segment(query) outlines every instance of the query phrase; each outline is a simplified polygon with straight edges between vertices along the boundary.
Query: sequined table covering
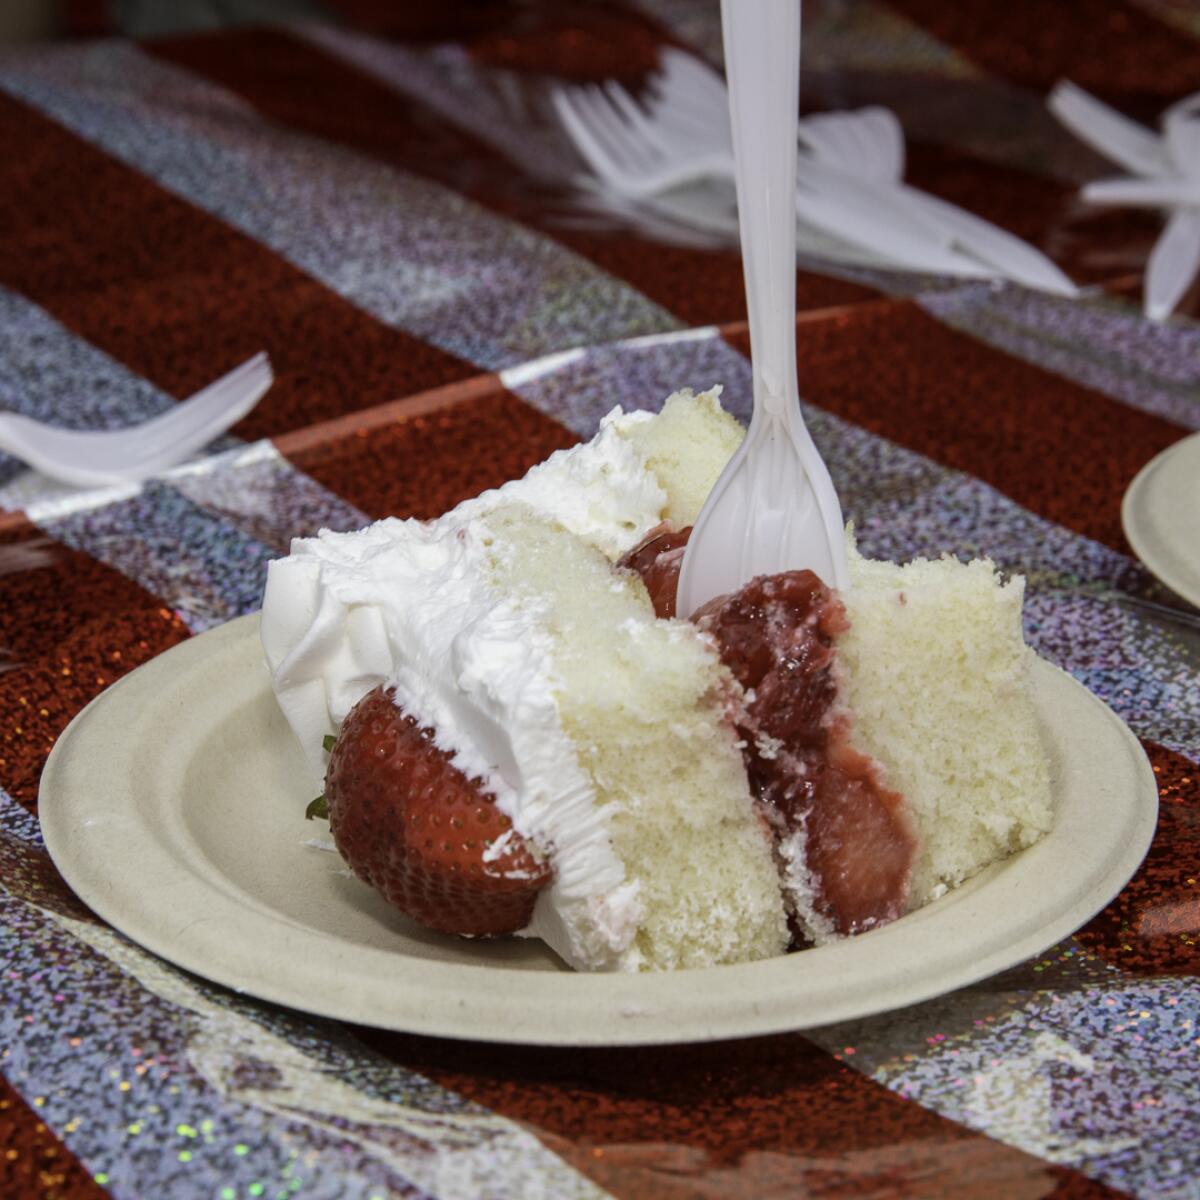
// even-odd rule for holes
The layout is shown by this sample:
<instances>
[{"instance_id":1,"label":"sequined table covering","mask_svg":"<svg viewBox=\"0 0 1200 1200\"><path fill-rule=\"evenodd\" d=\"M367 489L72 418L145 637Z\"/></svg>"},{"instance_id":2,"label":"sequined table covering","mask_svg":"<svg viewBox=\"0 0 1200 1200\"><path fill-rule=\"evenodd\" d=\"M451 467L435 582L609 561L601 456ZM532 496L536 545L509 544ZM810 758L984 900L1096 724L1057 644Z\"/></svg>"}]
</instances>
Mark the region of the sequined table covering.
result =
<instances>
[{"instance_id":1,"label":"sequined table covering","mask_svg":"<svg viewBox=\"0 0 1200 1200\"><path fill-rule=\"evenodd\" d=\"M1142 464L1200 426L1200 334L1195 293L1172 322L1153 327L1138 314L1139 275L1162 220L1149 212L1086 210L1074 193L1108 169L1045 114L1043 94L1065 76L1146 120L1200 82L1200 9L1172 0L950 6L925 0L807 5L803 100L810 109L884 103L900 114L908 137L910 180L1029 237L1087 287L1079 300L803 259L797 276L798 346L810 421L868 554L985 553L1028 578L1027 638L1112 706L1145 743L1161 785L1161 823L1145 866L1101 916L1044 955L978 985L899 1012L798 1035L652 1050L532 1050L395 1035L318 1020L230 993L150 956L97 920L72 895L47 859L36 820L39 772L57 735L92 696L160 651L258 606L266 564L296 535L392 514L430 516L589 434L610 405L653 406L677 386L719 383L742 416L750 394L739 262L730 247L663 239L582 203L571 182L580 165L545 110L548 81L618 76L636 85L665 42L720 59L716 5L685 0L619 4L332 5L329 24L222 31L135 44L111 37L0 51L0 405L82 427L116 427L161 409L262 347L272 354L279 380L260 406L200 461L140 487L71 493L0 457L0 1188L5 1197L501 1197L1200 1196L1200 954L1200 615L1151 579L1123 540L1119 499Z\"/></svg>"}]
</instances>

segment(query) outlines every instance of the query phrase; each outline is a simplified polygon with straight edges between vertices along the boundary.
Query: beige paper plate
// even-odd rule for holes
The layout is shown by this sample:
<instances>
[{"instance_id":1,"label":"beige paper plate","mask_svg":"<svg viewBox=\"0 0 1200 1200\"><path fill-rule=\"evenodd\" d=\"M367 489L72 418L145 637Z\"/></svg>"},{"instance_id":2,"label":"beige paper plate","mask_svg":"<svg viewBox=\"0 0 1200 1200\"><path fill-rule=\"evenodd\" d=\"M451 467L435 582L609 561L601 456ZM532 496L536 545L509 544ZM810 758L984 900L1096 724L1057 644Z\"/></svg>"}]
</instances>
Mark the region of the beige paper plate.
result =
<instances>
[{"instance_id":1,"label":"beige paper plate","mask_svg":"<svg viewBox=\"0 0 1200 1200\"><path fill-rule=\"evenodd\" d=\"M1200 607L1200 432L1174 444L1152 459L1136 476L1125 493L1122 504L1122 522L1126 536L1135 553L1154 576L1191 604Z\"/></svg>"},{"instance_id":2,"label":"beige paper plate","mask_svg":"<svg viewBox=\"0 0 1200 1200\"><path fill-rule=\"evenodd\" d=\"M1039 661L1035 673L1037 701L1053 757L1058 806L1056 830L1040 843L900 922L843 943L758 963L656 975L586 975L569 972L539 942L468 942L421 931L348 874L337 855L305 844L327 829L301 816L311 788L291 736L270 692L253 615L194 638L141 667L99 697L73 721L51 754L41 785L40 816L49 851L67 881L94 911L143 946L191 972L266 1000L344 1020L416 1033L507 1042L580 1045L699 1041L797 1029L893 1009L968 984L1036 954L1075 930L1113 897L1137 868L1152 837L1157 811L1156 783L1139 743L1115 715L1070 677Z\"/></svg>"}]
</instances>

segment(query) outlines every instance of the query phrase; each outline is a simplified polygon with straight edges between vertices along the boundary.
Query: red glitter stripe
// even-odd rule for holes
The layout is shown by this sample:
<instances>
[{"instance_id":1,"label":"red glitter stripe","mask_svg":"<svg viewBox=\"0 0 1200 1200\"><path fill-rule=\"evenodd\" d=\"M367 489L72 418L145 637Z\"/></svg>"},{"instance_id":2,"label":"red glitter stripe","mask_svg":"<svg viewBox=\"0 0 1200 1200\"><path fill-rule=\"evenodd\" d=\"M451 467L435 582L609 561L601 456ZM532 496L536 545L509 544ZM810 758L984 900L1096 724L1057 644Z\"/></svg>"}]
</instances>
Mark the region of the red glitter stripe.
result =
<instances>
[{"instance_id":1,"label":"red glitter stripe","mask_svg":"<svg viewBox=\"0 0 1200 1200\"><path fill-rule=\"evenodd\" d=\"M1109 1197L1122 1195L1083 1176L987 1138L900 1097L834 1059L797 1034L686 1046L623 1049L508 1047L431 1040L365 1030L359 1035L390 1058L530 1129L547 1147L616 1197L643 1200L741 1200L748 1196L840 1196Z\"/></svg>"},{"instance_id":2,"label":"red glitter stripe","mask_svg":"<svg viewBox=\"0 0 1200 1200\"><path fill-rule=\"evenodd\" d=\"M450 187L492 211L534 227L667 308L690 326L745 319L746 311L739 254L667 245L617 231L606 233L565 229L550 220L553 209L561 210L566 196L548 196L545 185L534 186L501 154L425 106L389 88L306 41L272 30L232 30L209 35L151 41L144 50L228 89L272 119L309 134L346 145L396 167ZM879 293L860 285L806 272L798 272L797 299L800 311L872 298ZM509 40L526 46L525 38Z\"/></svg>"},{"instance_id":3,"label":"red glitter stripe","mask_svg":"<svg viewBox=\"0 0 1200 1200\"><path fill-rule=\"evenodd\" d=\"M797 322L797 348L802 395L819 407L947 466L976 476L1032 511L1128 554L1120 520L1120 500L1136 472L1160 451L1188 434L1187 430L1015 358L937 322L912 303L852 306L834 320ZM748 353L748 337L744 326L724 331L731 344Z\"/></svg>"},{"instance_id":4,"label":"red glitter stripe","mask_svg":"<svg viewBox=\"0 0 1200 1200\"><path fill-rule=\"evenodd\" d=\"M1158 781L1160 802L1159 821L1149 852L1141 867L1115 900L1076 936L1086 947L1125 972L1138 975L1190 977L1200 975L1200 766L1181 754L1154 743L1144 743Z\"/></svg>"},{"instance_id":5,"label":"red glitter stripe","mask_svg":"<svg viewBox=\"0 0 1200 1200\"><path fill-rule=\"evenodd\" d=\"M66 1146L57 1138L4 1077L0 1076L0 1158L0 1194L8 1200L108 1200L109 1194Z\"/></svg>"},{"instance_id":6,"label":"red glitter stripe","mask_svg":"<svg viewBox=\"0 0 1200 1200\"><path fill-rule=\"evenodd\" d=\"M67 327L176 397L184 397L262 348L272 354L277 382L252 413L233 429L244 438L260 437L472 374L473 368L461 360L377 321L262 245L164 189L18 101L0 93L0 225L6 240L0 259L0 282L36 302Z\"/></svg>"},{"instance_id":7,"label":"red glitter stripe","mask_svg":"<svg viewBox=\"0 0 1200 1200\"><path fill-rule=\"evenodd\" d=\"M62 31L66 36L74 38L104 36L113 33L116 25L110 0L61 0L60 22Z\"/></svg>"},{"instance_id":8,"label":"red glitter stripe","mask_svg":"<svg viewBox=\"0 0 1200 1200\"><path fill-rule=\"evenodd\" d=\"M1116 0L1040 0L1017 4L954 4L939 0L889 0L891 6L988 72L1044 93L1062 77L1151 117L1169 101L1195 90L1200 74L1200 42L1170 28L1139 7Z\"/></svg>"},{"instance_id":9,"label":"red glitter stripe","mask_svg":"<svg viewBox=\"0 0 1200 1200\"><path fill-rule=\"evenodd\" d=\"M38 782L47 755L67 723L97 694L125 673L190 635L179 617L138 584L84 553L65 547L28 524L0 532L0 697L0 784L28 809L35 809Z\"/></svg>"},{"instance_id":10,"label":"red glitter stripe","mask_svg":"<svg viewBox=\"0 0 1200 1200\"><path fill-rule=\"evenodd\" d=\"M374 518L392 515L432 518L463 500L521 475L556 450L570 446L578 440L574 434L501 387L497 377L489 375L375 408L368 412L278 438L275 445L293 464Z\"/></svg>"},{"instance_id":11,"label":"red glitter stripe","mask_svg":"<svg viewBox=\"0 0 1200 1200\"><path fill-rule=\"evenodd\" d=\"M558 0L519 4L511 2L448 5L442 0L409 0L401 6L387 0L326 0L348 24L397 41L436 43L456 42L465 45L477 60L516 70L579 79L636 78L655 65L660 46L673 38L648 15L609 0Z\"/></svg>"}]
</instances>

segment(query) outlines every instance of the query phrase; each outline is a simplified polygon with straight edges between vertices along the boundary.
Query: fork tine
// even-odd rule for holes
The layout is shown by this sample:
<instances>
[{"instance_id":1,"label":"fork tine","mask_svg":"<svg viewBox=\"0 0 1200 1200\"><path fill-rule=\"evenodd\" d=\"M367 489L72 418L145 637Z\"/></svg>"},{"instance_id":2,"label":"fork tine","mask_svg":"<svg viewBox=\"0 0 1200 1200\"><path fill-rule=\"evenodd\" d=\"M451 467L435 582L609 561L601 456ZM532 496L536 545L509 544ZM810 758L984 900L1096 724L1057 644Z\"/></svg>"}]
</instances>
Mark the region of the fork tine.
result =
<instances>
[{"instance_id":1,"label":"fork tine","mask_svg":"<svg viewBox=\"0 0 1200 1200\"><path fill-rule=\"evenodd\" d=\"M801 144L807 143L813 157L828 166L853 173L856 168L857 148L852 139L848 139L836 120L831 121L828 114L819 114L800 122Z\"/></svg>"},{"instance_id":2,"label":"fork tine","mask_svg":"<svg viewBox=\"0 0 1200 1200\"><path fill-rule=\"evenodd\" d=\"M677 145L686 146L692 152L699 152L717 145L731 146L728 120L702 122L683 109L670 109L660 112L656 111L653 115L665 134L669 135Z\"/></svg>"},{"instance_id":3,"label":"fork tine","mask_svg":"<svg viewBox=\"0 0 1200 1200\"><path fill-rule=\"evenodd\" d=\"M579 98L572 89L554 88L551 92L551 101L559 118L567 129L576 147L596 175L610 182L624 174L613 161L606 147L596 139L589 120L579 113Z\"/></svg>"},{"instance_id":4,"label":"fork tine","mask_svg":"<svg viewBox=\"0 0 1200 1200\"><path fill-rule=\"evenodd\" d=\"M180 461L221 434L254 406L273 382L273 375L268 364L259 364L253 372L241 375L235 381L220 380L220 390L208 391L197 406L182 406L181 419L167 424L149 423L132 431L124 440L123 449L143 461L144 470L139 474L148 474Z\"/></svg>"},{"instance_id":5,"label":"fork tine","mask_svg":"<svg viewBox=\"0 0 1200 1200\"><path fill-rule=\"evenodd\" d=\"M690 54L671 48L663 52L662 59L664 75L681 94L686 94L690 107L712 113L728 114L727 88L724 79L713 69Z\"/></svg>"},{"instance_id":6,"label":"fork tine","mask_svg":"<svg viewBox=\"0 0 1200 1200\"><path fill-rule=\"evenodd\" d=\"M656 79L645 100L648 118L677 149L680 142L687 143L694 151L729 142L729 120L727 107L711 111L692 103L688 95L671 81Z\"/></svg>"},{"instance_id":7,"label":"fork tine","mask_svg":"<svg viewBox=\"0 0 1200 1200\"><path fill-rule=\"evenodd\" d=\"M646 115L625 89L613 81L609 81L605 86L605 91L610 102L619 113L628 126L648 145L663 153L669 152L670 147L664 141L655 125Z\"/></svg>"},{"instance_id":8,"label":"fork tine","mask_svg":"<svg viewBox=\"0 0 1200 1200\"><path fill-rule=\"evenodd\" d=\"M667 59L663 68L650 77L648 86L656 96L655 109L669 111L674 115L702 126L709 126L714 119L728 120L728 104L722 84L715 95L704 87L697 87L683 68L688 55Z\"/></svg>"},{"instance_id":9,"label":"fork tine","mask_svg":"<svg viewBox=\"0 0 1200 1200\"><path fill-rule=\"evenodd\" d=\"M606 115L606 102L601 100L598 104L594 89L590 86L578 94L576 112L585 121L592 137L602 148L605 155L615 171L623 176L629 169L629 164L623 151L623 145L619 138L614 142Z\"/></svg>"},{"instance_id":10,"label":"fork tine","mask_svg":"<svg viewBox=\"0 0 1200 1200\"><path fill-rule=\"evenodd\" d=\"M157 442L168 441L189 429L207 422L213 413L224 416L240 407L230 399L240 393L249 398L262 383L269 385L273 378L270 362L266 352L262 352L159 415L123 431L130 442ZM257 402L243 399L237 419Z\"/></svg>"},{"instance_id":11,"label":"fork tine","mask_svg":"<svg viewBox=\"0 0 1200 1200\"><path fill-rule=\"evenodd\" d=\"M630 178L638 169L636 163L631 162L628 150L629 137L619 132L614 138L612 130L612 115L608 101L593 88L583 89L563 89L556 95L556 106L577 146L597 175L617 187L629 186Z\"/></svg>"},{"instance_id":12,"label":"fork tine","mask_svg":"<svg viewBox=\"0 0 1200 1200\"><path fill-rule=\"evenodd\" d=\"M643 172L654 165L654 154L646 145L643 138L631 128L617 110L604 90L598 87L588 92L596 133L605 138L614 158L627 170Z\"/></svg>"},{"instance_id":13,"label":"fork tine","mask_svg":"<svg viewBox=\"0 0 1200 1200\"><path fill-rule=\"evenodd\" d=\"M852 155L858 171L866 177L874 177L877 165L876 155L869 134L855 115L847 114L849 118L840 126L844 135L847 154Z\"/></svg>"},{"instance_id":14,"label":"fork tine","mask_svg":"<svg viewBox=\"0 0 1200 1200\"><path fill-rule=\"evenodd\" d=\"M877 177L883 179L898 180L903 178L905 163L905 148L903 128L894 113L879 106L869 106L856 113L860 135L871 147L871 155Z\"/></svg>"}]
</instances>

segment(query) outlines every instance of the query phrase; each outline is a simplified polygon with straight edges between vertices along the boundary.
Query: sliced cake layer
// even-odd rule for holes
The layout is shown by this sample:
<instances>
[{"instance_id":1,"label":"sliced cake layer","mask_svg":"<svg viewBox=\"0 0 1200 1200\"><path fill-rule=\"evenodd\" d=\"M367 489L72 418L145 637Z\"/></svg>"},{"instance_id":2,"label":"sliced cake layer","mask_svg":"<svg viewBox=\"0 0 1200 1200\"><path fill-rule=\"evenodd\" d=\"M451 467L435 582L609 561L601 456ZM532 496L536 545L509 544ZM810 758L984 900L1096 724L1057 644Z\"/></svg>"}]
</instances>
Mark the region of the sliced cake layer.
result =
<instances>
[{"instance_id":1,"label":"sliced cake layer","mask_svg":"<svg viewBox=\"0 0 1200 1200\"><path fill-rule=\"evenodd\" d=\"M842 598L851 627L837 639L842 704L852 713L854 745L883 764L886 785L904 796L916 822L921 843L912 878L909 908L919 907L996 860L1033 843L1051 828L1053 820L1049 767L1029 689L1028 671L1033 652L1024 644L1020 623L1024 581L1019 576L1003 583L990 560L918 560L902 565L863 558L849 545L850 586Z\"/></svg>"},{"instance_id":2,"label":"sliced cake layer","mask_svg":"<svg viewBox=\"0 0 1200 1200\"><path fill-rule=\"evenodd\" d=\"M497 591L537 618L538 632L547 639L547 660L560 719L591 785L596 811L603 813L611 845L637 895L640 915L634 939L609 962L597 963L601 948L585 943L592 935L588 912L598 895L561 878L541 895L531 928L571 961L630 969L675 969L754 959L782 953L788 937L769 839L756 818L734 730L726 715L732 680L698 630L685 623L658 621L639 581L578 538L516 504L493 511L484 522L494 538L492 571ZM550 843L552 862L557 834L536 822L519 799L513 825L535 842Z\"/></svg>"}]
</instances>

